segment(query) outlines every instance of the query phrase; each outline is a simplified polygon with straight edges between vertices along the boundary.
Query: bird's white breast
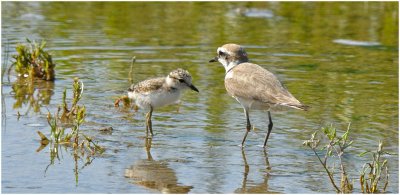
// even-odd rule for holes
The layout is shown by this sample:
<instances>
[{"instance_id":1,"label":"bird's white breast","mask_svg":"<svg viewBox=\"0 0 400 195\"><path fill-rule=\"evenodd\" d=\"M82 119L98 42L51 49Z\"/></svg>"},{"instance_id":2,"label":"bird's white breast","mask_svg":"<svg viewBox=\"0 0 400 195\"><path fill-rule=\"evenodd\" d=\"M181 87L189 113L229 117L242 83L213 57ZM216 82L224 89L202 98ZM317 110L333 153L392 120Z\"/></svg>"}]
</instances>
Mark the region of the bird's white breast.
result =
<instances>
[{"instance_id":1,"label":"bird's white breast","mask_svg":"<svg viewBox=\"0 0 400 195\"><path fill-rule=\"evenodd\" d=\"M178 102L180 98L181 94L181 90L169 90L171 91L163 90L157 90L159 91L154 91L150 93L144 93L146 94L138 93L134 93L132 98L136 101L135 102L139 107L148 109L150 105L154 108L160 107Z\"/></svg>"},{"instance_id":2,"label":"bird's white breast","mask_svg":"<svg viewBox=\"0 0 400 195\"><path fill-rule=\"evenodd\" d=\"M225 79L233 78L234 72L235 71L230 71L225 75Z\"/></svg>"}]
</instances>

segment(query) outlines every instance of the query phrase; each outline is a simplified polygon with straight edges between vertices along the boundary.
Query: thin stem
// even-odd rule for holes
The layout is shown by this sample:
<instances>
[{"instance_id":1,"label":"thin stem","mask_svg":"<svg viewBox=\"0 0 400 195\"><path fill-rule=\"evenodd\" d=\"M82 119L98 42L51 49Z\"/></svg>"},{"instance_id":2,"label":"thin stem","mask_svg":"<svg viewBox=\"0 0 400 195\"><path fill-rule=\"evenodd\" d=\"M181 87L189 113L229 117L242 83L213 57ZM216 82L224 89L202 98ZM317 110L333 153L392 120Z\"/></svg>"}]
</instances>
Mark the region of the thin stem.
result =
<instances>
[{"instance_id":1,"label":"thin stem","mask_svg":"<svg viewBox=\"0 0 400 195\"><path fill-rule=\"evenodd\" d=\"M130 84L133 84L133 74L132 76L133 70L133 64L134 64L136 60L136 56L135 55L132 59L131 65L129 73L128 77L129 75L129 80Z\"/></svg>"},{"instance_id":2,"label":"thin stem","mask_svg":"<svg viewBox=\"0 0 400 195\"><path fill-rule=\"evenodd\" d=\"M313 150L314 154L318 157L318 159L324 168L327 173L332 184L335 188L337 192L337 193L341 192L339 188L337 187L331 174L326 166L326 164L322 162L321 158L320 157L315 150L316 149L309 147Z\"/></svg>"}]
</instances>

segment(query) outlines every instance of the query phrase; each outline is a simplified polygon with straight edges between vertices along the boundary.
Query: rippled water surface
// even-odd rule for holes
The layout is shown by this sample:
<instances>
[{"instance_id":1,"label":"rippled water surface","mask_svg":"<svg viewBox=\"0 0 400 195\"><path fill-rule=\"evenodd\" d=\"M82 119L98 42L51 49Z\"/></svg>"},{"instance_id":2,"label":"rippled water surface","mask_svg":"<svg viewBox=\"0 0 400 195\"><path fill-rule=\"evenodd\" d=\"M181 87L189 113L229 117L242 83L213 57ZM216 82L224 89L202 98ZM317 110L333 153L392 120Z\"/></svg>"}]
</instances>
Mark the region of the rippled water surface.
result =
<instances>
[{"instance_id":1,"label":"rippled water surface","mask_svg":"<svg viewBox=\"0 0 400 195\"><path fill-rule=\"evenodd\" d=\"M379 140L383 140L385 149L398 154L398 2L367 3L269 2L163 2L2 2L2 68L8 68L17 43L24 43L26 38L47 41L47 48L56 64L56 81L52 82L36 82L34 86L18 80L13 70L2 78L2 193L9 193L276 193L335 193L326 174L311 151L301 144L316 130L331 123L343 132L351 122L351 138L355 142L344 158L349 173L354 182L355 192L360 192L358 177L362 166L370 158L357 156L360 152L376 149ZM267 112L254 111L250 113L252 123L256 129L250 133L243 152L239 146L245 130L245 118L240 104L226 94L223 81L224 69L220 64L207 62L215 55L217 47L230 42L243 45L252 61L277 74L294 96L313 108L307 112L292 110L271 113L274 125L266 153L261 147L267 128ZM106 148L105 154L89 159L79 159L76 163L70 149L61 149L59 158L51 166L49 148L36 152L40 144L37 129L49 136L50 131L46 118L48 110L54 114L61 102L64 88L70 91L73 77L79 77L85 86L81 103L87 107L87 118L81 129ZM156 110L153 114L153 129L156 134L148 151L145 147L145 111L113 106L114 100L125 93L129 86L128 75L132 56L136 56L133 81L137 82L150 77L165 76L172 70L180 67L188 70L193 75L193 82L201 93L186 91L179 106L173 105ZM390 178L388 192L398 193L398 156L386 156L389 160ZM104 133L98 129L113 127L112 133ZM78 179L73 171L78 167Z\"/></svg>"}]
</instances>

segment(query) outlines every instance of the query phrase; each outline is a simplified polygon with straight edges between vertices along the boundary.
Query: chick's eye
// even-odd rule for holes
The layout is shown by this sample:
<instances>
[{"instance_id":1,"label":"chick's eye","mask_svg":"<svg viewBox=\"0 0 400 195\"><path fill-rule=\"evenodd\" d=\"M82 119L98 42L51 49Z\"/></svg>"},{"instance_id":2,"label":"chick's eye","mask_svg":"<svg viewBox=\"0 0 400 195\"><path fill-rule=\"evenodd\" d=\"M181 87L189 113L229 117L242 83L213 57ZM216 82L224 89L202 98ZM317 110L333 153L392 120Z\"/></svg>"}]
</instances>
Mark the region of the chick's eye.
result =
<instances>
[{"instance_id":1,"label":"chick's eye","mask_svg":"<svg viewBox=\"0 0 400 195\"><path fill-rule=\"evenodd\" d=\"M218 53L219 56L224 56L226 54L224 52L220 51Z\"/></svg>"},{"instance_id":2,"label":"chick's eye","mask_svg":"<svg viewBox=\"0 0 400 195\"><path fill-rule=\"evenodd\" d=\"M178 78L179 82L184 82L184 79L179 79Z\"/></svg>"}]
</instances>

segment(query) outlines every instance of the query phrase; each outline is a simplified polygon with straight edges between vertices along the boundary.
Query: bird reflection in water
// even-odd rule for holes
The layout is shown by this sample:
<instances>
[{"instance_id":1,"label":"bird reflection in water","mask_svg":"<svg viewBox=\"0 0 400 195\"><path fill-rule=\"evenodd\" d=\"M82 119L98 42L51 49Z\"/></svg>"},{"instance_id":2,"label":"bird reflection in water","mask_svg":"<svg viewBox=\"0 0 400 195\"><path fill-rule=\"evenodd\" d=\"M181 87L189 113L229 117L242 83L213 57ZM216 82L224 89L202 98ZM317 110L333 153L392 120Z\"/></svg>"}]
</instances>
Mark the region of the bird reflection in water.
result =
<instances>
[{"instance_id":1,"label":"bird reflection in water","mask_svg":"<svg viewBox=\"0 0 400 195\"><path fill-rule=\"evenodd\" d=\"M266 168L265 167L265 172L263 172L263 182L259 183L252 183L250 179L250 181L248 181L248 176L250 169L250 167L247 162L246 155L244 151L244 149L242 149L242 156L244 163L244 172L243 177L242 186L234 191L236 193L241 193L241 194L245 193L249 193L253 194L258 193L266 194L277 193L269 191L268 186L269 173L271 169L267 154L265 148L263 151L265 160L265 164Z\"/></svg>"},{"instance_id":2,"label":"bird reflection in water","mask_svg":"<svg viewBox=\"0 0 400 195\"><path fill-rule=\"evenodd\" d=\"M162 193L178 193L182 194L187 193L194 187L190 186L183 186L178 184L178 180L175 171L171 168L168 167L168 163L164 161L158 161L154 160L150 152L152 139L146 139L145 145L146 147L147 159L143 159L136 162L125 170L125 177L131 179L131 183L143 186L147 188L155 190Z\"/></svg>"}]
</instances>

